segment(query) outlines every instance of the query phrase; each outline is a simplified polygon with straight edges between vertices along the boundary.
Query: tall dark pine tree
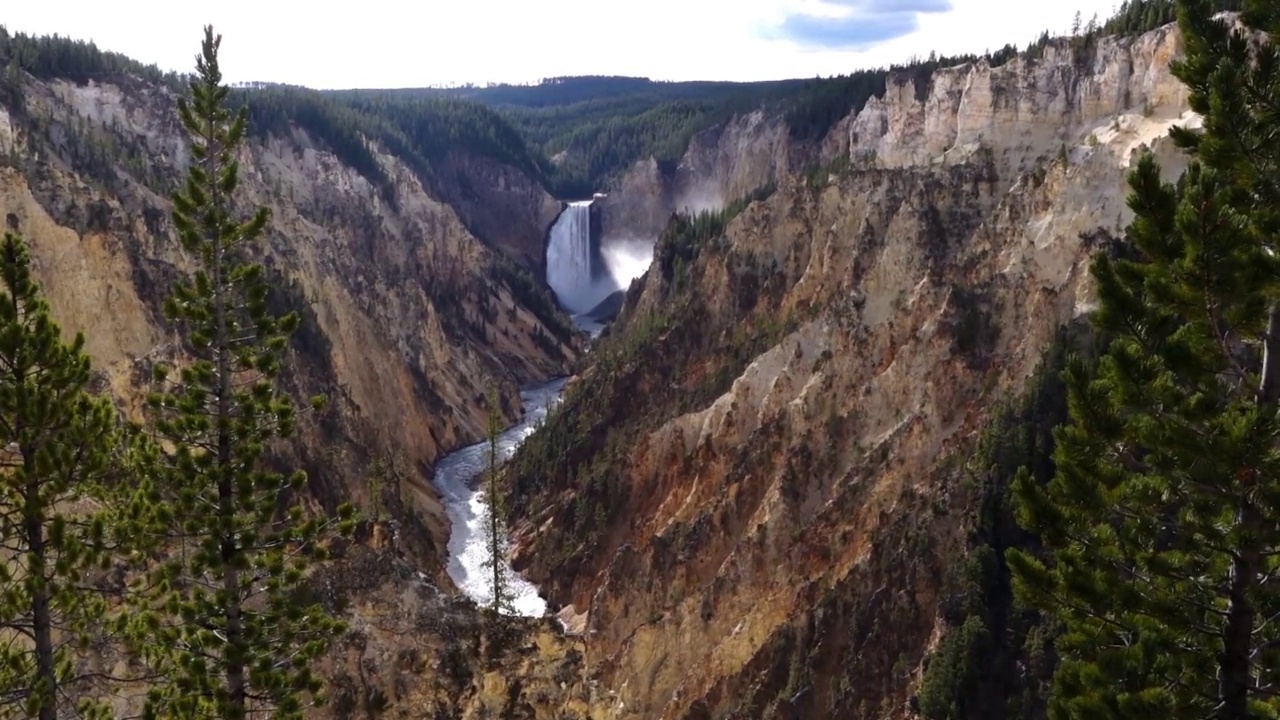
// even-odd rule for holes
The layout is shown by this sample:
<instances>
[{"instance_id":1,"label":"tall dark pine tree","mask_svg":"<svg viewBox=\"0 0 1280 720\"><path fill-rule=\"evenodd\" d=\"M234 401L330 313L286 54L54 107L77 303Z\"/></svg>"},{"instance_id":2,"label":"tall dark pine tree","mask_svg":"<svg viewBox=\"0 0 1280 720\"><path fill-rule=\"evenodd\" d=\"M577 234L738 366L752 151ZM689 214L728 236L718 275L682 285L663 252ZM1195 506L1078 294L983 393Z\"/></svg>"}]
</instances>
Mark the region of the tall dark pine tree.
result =
<instances>
[{"instance_id":1,"label":"tall dark pine tree","mask_svg":"<svg viewBox=\"0 0 1280 720\"><path fill-rule=\"evenodd\" d=\"M1100 304L1094 323L1114 339L1095 372L1076 361L1067 371L1072 419L1057 432L1056 477L1043 488L1023 476L1016 485L1023 525L1040 533L1052 556L1044 563L1016 550L1008 555L1021 596L1060 618L1068 629L1057 645L1062 658L1051 708L1052 718L1160 718L1238 720L1280 716L1280 416L1280 257L1280 62L1280 6L1270 0L1249 2L1243 32L1214 19L1209 0L1185 0L1178 9L1187 54L1173 69L1190 90L1192 108L1205 118L1201 131L1175 130L1171 136L1193 159L1177 186L1162 182L1156 162L1144 158L1130 177L1134 259L1097 259L1093 268Z\"/></svg>"},{"instance_id":2,"label":"tall dark pine tree","mask_svg":"<svg viewBox=\"0 0 1280 720\"><path fill-rule=\"evenodd\" d=\"M106 611L103 595L92 590L86 578L105 556L103 517L91 511L109 464L116 420L110 404L87 393L91 369L80 334L66 345L32 276L28 250L20 238L7 232L0 246L0 445L0 612L0 716L51 719L70 716L105 717L104 708L74 700L87 676L77 670L73 652Z\"/></svg>"},{"instance_id":3,"label":"tall dark pine tree","mask_svg":"<svg viewBox=\"0 0 1280 720\"><path fill-rule=\"evenodd\" d=\"M192 277L175 285L165 311L185 330L192 361L176 375L160 367L156 379L164 390L151 396L155 431L171 450L158 472L166 493L155 531L169 534L172 551L157 578L149 622L137 624L154 630L146 656L168 680L150 695L153 717L238 719L247 717L300 718L308 698L314 698L322 686L311 665L342 625L309 599L302 586L307 562L322 554L318 541L330 520L307 516L298 504L283 510L306 479L300 471L287 478L265 469L264 454L272 440L292 433L295 410L275 385L288 335L298 326L298 315L272 316L261 266L248 261L249 248L268 224L268 211L261 207L243 222L232 218L239 173L236 155L246 131L246 113L230 114L216 56L221 40L207 27L189 100L179 100L179 115L191 138L192 160L185 186L175 195L173 218L183 247L199 265Z\"/></svg>"},{"instance_id":4,"label":"tall dark pine tree","mask_svg":"<svg viewBox=\"0 0 1280 720\"><path fill-rule=\"evenodd\" d=\"M508 546L503 493L500 484L498 436L503 428L496 389L489 393L490 407L487 424L487 450L488 458L485 483L487 501L488 549L485 565L492 574L492 589L493 595L490 608L494 613L514 612L514 602L505 572Z\"/></svg>"}]
</instances>

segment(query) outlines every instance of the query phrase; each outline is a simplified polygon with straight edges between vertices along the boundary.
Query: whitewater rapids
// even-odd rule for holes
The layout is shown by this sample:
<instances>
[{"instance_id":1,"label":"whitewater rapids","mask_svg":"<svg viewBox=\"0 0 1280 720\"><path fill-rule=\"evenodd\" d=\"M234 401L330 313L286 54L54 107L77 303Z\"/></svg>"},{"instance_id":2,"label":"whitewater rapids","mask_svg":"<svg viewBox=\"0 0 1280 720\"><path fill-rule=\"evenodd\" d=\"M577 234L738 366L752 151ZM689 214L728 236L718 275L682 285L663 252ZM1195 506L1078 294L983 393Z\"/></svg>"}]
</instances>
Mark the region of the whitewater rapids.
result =
<instances>
[{"instance_id":1,"label":"whitewater rapids","mask_svg":"<svg viewBox=\"0 0 1280 720\"><path fill-rule=\"evenodd\" d=\"M493 602L492 569L484 567L488 552L485 517L488 505L479 484L488 462L488 441L451 452L438 462L433 483L440 492L452 527L448 547L447 573L462 591L482 607ZM519 423L503 432L498 438L500 462L509 459L524 440L531 434L559 399L566 379L559 379L523 390L521 395L526 414ZM513 570L505 557L502 564L507 586L512 595L515 615L540 617L546 614L547 604L534 585Z\"/></svg>"}]
</instances>

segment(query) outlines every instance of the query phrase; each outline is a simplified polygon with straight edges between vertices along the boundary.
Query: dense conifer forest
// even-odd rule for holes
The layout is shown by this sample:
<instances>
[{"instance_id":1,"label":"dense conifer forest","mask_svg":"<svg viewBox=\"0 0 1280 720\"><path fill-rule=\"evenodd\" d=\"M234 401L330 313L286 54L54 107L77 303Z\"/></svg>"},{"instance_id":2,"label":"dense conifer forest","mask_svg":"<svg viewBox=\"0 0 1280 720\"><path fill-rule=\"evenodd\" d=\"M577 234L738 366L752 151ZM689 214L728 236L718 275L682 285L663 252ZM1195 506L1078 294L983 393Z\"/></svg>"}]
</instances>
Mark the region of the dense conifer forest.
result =
<instances>
[{"instance_id":1,"label":"dense conifer forest","mask_svg":"<svg viewBox=\"0 0 1280 720\"><path fill-rule=\"evenodd\" d=\"M1105 34L1112 35L1132 36L1141 34L1176 21L1176 0L1124 0L1116 15L1104 24L1102 30ZM1243 4L1242 0L1213 0L1212 4L1216 10L1236 12L1241 11Z\"/></svg>"}]
</instances>

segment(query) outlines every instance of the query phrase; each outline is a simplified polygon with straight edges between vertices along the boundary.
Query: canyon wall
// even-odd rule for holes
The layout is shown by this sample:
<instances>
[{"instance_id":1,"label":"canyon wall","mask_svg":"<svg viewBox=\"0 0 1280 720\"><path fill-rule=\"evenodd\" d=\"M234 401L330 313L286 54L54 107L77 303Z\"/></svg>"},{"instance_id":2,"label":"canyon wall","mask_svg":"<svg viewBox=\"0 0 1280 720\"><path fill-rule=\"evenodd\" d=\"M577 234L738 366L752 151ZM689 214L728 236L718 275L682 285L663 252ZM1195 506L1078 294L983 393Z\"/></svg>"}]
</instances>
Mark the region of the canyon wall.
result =
<instances>
[{"instance_id":1,"label":"canyon wall","mask_svg":"<svg viewBox=\"0 0 1280 720\"><path fill-rule=\"evenodd\" d=\"M637 163L620 177L599 204L603 222L604 242L656 240L673 212L717 210L786 173L804 166L803 157L812 156L813 150L790 143L787 127L781 118L761 110L735 117L723 124L696 134L673 173L666 174L652 158Z\"/></svg>"},{"instance_id":2,"label":"canyon wall","mask_svg":"<svg viewBox=\"0 0 1280 720\"><path fill-rule=\"evenodd\" d=\"M695 186L655 177L652 166L638 167L609 199L639 225L666 213L690 186L719 197L778 177L779 187L709 238L669 225L648 274L629 292L621 318L589 358L562 405L516 457L513 481L521 514L517 561L585 640L586 669L617 695L611 718L688 720L716 718L905 718L918 716L918 692L929 656L952 629L945 619L979 514L966 460L1001 406L1019 396L1054 339L1092 306L1088 264L1094 253L1109 249L1127 221L1125 174L1144 147L1154 149L1172 178L1185 166L1164 136L1171 125L1197 122L1167 64L1178 52L1177 34L1168 28L1132 40L1101 39L1095 47L1051 46L1042 59L939 70L924 94L901 83L832 130L817 157L828 161L823 173L795 173L796 153L769 123L740 117L711 143L695 143L682 164L712 173ZM737 134L754 122L759 144Z\"/></svg>"},{"instance_id":3,"label":"canyon wall","mask_svg":"<svg viewBox=\"0 0 1280 720\"><path fill-rule=\"evenodd\" d=\"M309 471L313 499L329 508L346 499L367 507L370 466L376 458L391 456L408 469L400 486L384 489L404 511L399 520L417 533L416 550L433 573L440 568L435 548L443 548L448 529L428 473L440 454L484 436L487 388L498 388L505 419L520 414L518 386L566 373L581 352L580 338L537 279L518 265L532 263L533 254L515 248L510 258L470 233L454 207L432 195L399 159L373 148L392 185L389 196L297 129L289 135L250 143L241 155L242 211L261 203L273 214L259 257L273 280L272 303L278 311L297 309L304 314L283 382L301 404L312 394L325 393L330 403L321 413L304 413L296 441L282 450ZM28 77L20 100L0 109L0 212L32 245L36 273L65 332L84 331L97 373L126 413L137 417L153 363L181 356L179 338L161 316L160 306L174 275L192 264L178 246L170 219L169 191L179 182L189 156L171 92L133 77L108 82L42 82ZM493 217L521 219L497 248L541 244L539 227L554 214L556 203L531 181L520 181L516 171L475 160L476 182L492 181ZM520 200L503 207L503 191Z\"/></svg>"},{"instance_id":4,"label":"canyon wall","mask_svg":"<svg viewBox=\"0 0 1280 720\"><path fill-rule=\"evenodd\" d=\"M454 152L435 168L441 178L439 185L441 197L453 207L474 235L515 260L540 279L546 276L545 238L548 231L563 208L563 203L555 199L536 181L518 169L489 158Z\"/></svg>"},{"instance_id":5,"label":"canyon wall","mask_svg":"<svg viewBox=\"0 0 1280 720\"><path fill-rule=\"evenodd\" d=\"M1003 403L1021 394L1053 338L1092 307L1087 262L1126 222L1124 175L1145 146L1154 149L1173 176L1184 165L1162 137L1172 123L1196 123L1166 63L1179 51L1175 32L1165 29L1134 39L1100 39L1096 45L1051 44L1042 58L941 69L925 84L893 78L885 96L837 124L820 144L797 144L779 117L756 111L698 135L672 174L652 161L638 163L597 206L606 241L663 237L649 273L629 290L620 319L581 364L583 344L528 270L542 268L544 233L560 206L528 177L493 161L453 154L437 170L440 187L430 188L395 156L373 147L392 189L383 192L302 131L252 144L242 155L245 202L270 206L274 218L261 258L274 279L273 305L304 312L285 383L295 398L328 394L329 409L304 417L296 442L281 451L311 471L311 499L326 506L348 499L389 512L313 576L316 594L353 627L323 663L334 702L314 717L513 717L669 720L914 717L927 661L955 628L947 621L957 569L966 563L978 499L962 478L975 441ZM123 412L137 417L151 364L180 356L178 337L158 312L168 282L191 264L174 242L167 197L188 158L170 92L128 77L82 85L26 79L23 101L0 107L0 214L27 237L56 317L68 331L86 331L100 389L109 389ZM499 387L504 418L518 414L516 387L579 367L567 396L511 463L517 565L543 588L570 634L550 619L489 623L453 594L438 556L448 529L427 473L442 452L481 437L488 387ZM707 238L669 223L673 210L718 208L771 182L778 188ZM372 464L391 455L394 461L370 498Z\"/></svg>"},{"instance_id":6,"label":"canyon wall","mask_svg":"<svg viewBox=\"0 0 1280 720\"><path fill-rule=\"evenodd\" d=\"M976 152L990 152L1002 177L1009 182L1064 146L1074 146L1091 133L1104 133L1118 116L1137 114L1155 123L1179 116L1187 106L1187 90L1168 70L1180 47L1175 26L1170 26L1133 38L1104 37L1086 44L1081 39L1051 41L1039 59L1020 57L993 69L986 61L935 71L926 88L900 78L890 80L884 98L872 98L861 112L842 121L828 137L823 151L832 156L846 151L855 162L872 162L885 168L968 161Z\"/></svg>"},{"instance_id":7,"label":"canyon wall","mask_svg":"<svg viewBox=\"0 0 1280 720\"><path fill-rule=\"evenodd\" d=\"M1101 38L1089 45L1062 39L1051 42L1037 59L1021 56L993 69L987 60L938 70L921 82L900 74L889 77L884 97L872 97L863 109L837 123L819 144L793 141L781 116L761 111L745 114L696 135L673 173L663 174L654 160L640 161L619 179L604 202L606 239L657 238L671 213L681 210L717 209L785 175L818 170L846 159L858 166L903 167L970 162L975 153L990 153L1001 182L1007 185L1064 149L1080 145L1092 132L1100 136L1114 133L1116 118L1139 116L1154 128L1179 116L1186 107L1187 92L1167 68L1179 49L1176 28L1169 26L1136 38Z\"/></svg>"}]
</instances>

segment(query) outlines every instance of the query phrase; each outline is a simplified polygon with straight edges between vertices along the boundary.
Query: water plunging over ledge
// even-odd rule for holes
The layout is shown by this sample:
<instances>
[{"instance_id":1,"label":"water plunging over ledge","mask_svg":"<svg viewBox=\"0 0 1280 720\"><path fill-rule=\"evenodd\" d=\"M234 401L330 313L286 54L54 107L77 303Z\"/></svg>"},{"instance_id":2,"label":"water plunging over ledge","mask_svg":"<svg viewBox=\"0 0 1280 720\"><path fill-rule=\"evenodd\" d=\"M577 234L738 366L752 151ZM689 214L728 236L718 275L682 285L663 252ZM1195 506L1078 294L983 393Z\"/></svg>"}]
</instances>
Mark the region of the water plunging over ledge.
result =
<instances>
[{"instance_id":1,"label":"water plunging over ledge","mask_svg":"<svg viewBox=\"0 0 1280 720\"><path fill-rule=\"evenodd\" d=\"M487 440L451 453L438 461L433 482L440 492L452 527L448 547L447 573L464 593L483 607L493 601L492 569L485 567L488 549L484 517L488 504L479 482L487 468ZM566 379L562 378L544 384L524 389L521 393L525 414L521 421L498 436L499 459L509 459L560 398ZM516 615L540 617L546 613L547 605L535 586L515 572L504 557L502 564Z\"/></svg>"},{"instance_id":2,"label":"water plunging over ledge","mask_svg":"<svg viewBox=\"0 0 1280 720\"><path fill-rule=\"evenodd\" d=\"M570 314L582 329L594 335L615 315L622 302L623 292L651 266L655 244L652 240L622 237L603 238L604 228L593 227L593 199L568 203L549 231L546 249L546 281L561 308Z\"/></svg>"}]
</instances>

